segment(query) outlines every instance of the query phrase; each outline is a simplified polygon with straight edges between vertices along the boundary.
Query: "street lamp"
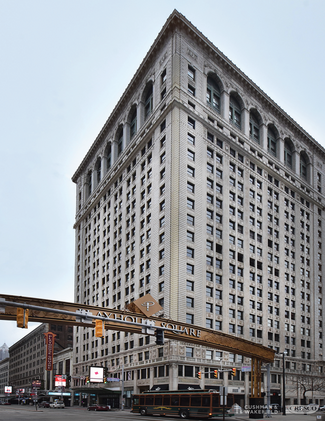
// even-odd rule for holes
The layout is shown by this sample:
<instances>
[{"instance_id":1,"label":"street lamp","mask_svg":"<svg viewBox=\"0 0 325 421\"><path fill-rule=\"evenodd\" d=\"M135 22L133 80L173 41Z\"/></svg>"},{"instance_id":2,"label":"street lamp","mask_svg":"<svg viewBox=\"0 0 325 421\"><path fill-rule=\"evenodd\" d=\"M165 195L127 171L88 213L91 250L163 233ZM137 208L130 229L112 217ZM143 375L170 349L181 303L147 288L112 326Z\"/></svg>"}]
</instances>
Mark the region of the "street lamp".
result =
<instances>
[{"instance_id":1,"label":"street lamp","mask_svg":"<svg viewBox=\"0 0 325 421\"><path fill-rule=\"evenodd\" d=\"M283 353L280 353L280 355L282 354L283 373L283 377L282 382L283 382L282 387L283 385L282 397L283 415L286 415L285 397L285 356L287 353L287 351L285 349Z\"/></svg>"}]
</instances>

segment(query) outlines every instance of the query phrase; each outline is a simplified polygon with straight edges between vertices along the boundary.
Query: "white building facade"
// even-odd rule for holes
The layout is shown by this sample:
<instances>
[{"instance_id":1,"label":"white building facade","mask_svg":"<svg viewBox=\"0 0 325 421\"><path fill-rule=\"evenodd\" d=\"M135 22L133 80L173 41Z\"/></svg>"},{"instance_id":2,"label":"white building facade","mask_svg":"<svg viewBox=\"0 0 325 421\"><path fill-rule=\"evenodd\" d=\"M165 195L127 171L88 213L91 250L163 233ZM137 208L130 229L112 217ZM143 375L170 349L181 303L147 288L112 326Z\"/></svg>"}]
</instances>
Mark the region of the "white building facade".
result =
<instances>
[{"instance_id":1,"label":"white building facade","mask_svg":"<svg viewBox=\"0 0 325 421\"><path fill-rule=\"evenodd\" d=\"M322 228L324 224L324 149L222 53L182 15L174 10L113 111L73 176L76 187L76 223L75 302L120 309L148 292L162 305L164 317L211 328L245 338L272 348L278 353L286 352L286 371L288 376L315 376L315 381L323 376L323 275ZM93 329L78 327L75 332L74 376L81 379L74 385L81 387L91 365L104 365L112 376L121 377L123 371L125 396L155 387L183 390L188 387L217 388L229 379L214 379L210 372L220 367L237 367L237 377L228 383L238 394L240 403L249 395L248 374L241 370L251 362L241 356L169 340L158 348L153 337L110 331L101 339L95 338ZM280 392L282 381L282 358L278 357L271 371L271 391ZM301 391L287 388L288 403L301 403ZM321 403L322 393L307 396ZM201 381L197 379L197 371L205 373Z\"/></svg>"}]
</instances>

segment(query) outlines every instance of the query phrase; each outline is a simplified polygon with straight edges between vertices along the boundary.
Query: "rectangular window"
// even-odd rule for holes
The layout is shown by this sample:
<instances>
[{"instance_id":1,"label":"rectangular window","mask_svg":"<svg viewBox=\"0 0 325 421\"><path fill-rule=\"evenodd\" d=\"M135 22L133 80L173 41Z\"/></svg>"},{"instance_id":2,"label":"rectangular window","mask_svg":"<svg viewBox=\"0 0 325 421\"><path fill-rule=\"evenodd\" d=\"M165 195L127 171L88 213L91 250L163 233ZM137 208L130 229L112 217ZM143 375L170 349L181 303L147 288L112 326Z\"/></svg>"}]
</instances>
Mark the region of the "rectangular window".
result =
<instances>
[{"instance_id":1,"label":"rectangular window","mask_svg":"<svg viewBox=\"0 0 325 421\"><path fill-rule=\"evenodd\" d=\"M195 191L195 185L192 183L188 181L187 184L187 191L191 193L194 193Z\"/></svg>"},{"instance_id":2,"label":"rectangular window","mask_svg":"<svg viewBox=\"0 0 325 421\"><path fill-rule=\"evenodd\" d=\"M194 208L195 201L189 198L187 198L187 208L188 208L193 210Z\"/></svg>"},{"instance_id":3,"label":"rectangular window","mask_svg":"<svg viewBox=\"0 0 325 421\"><path fill-rule=\"evenodd\" d=\"M191 80L195 80L195 70L192 66L188 65L188 76Z\"/></svg>"},{"instance_id":4,"label":"rectangular window","mask_svg":"<svg viewBox=\"0 0 325 421\"><path fill-rule=\"evenodd\" d=\"M195 154L192 150L188 149L187 154L188 159L189 159L193 161L195 161Z\"/></svg>"},{"instance_id":5,"label":"rectangular window","mask_svg":"<svg viewBox=\"0 0 325 421\"><path fill-rule=\"evenodd\" d=\"M194 249L189 247L187 247L187 257L192 258L194 258Z\"/></svg>"},{"instance_id":6,"label":"rectangular window","mask_svg":"<svg viewBox=\"0 0 325 421\"><path fill-rule=\"evenodd\" d=\"M188 133L187 135L187 139L190 144L193 145L195 144L195 138L192 134Z\"/></svg>"},{"instance_id":7,"label":"rectangular window","mask_svg":"<svg viewBox=\"0 0 325 421\"><path fill-rule=\"evenodd\" d=\"M195 96L195 89L192 85L188 84L188 93L193 96Z\"/></svg>"},{"instance_id":8,"label":"rectangular window","mask_svg":"<svg viewBox=\"0 0 325 421\"><path fill-rule=\"evenodd\" d=\"M194 226L194 216L187 214L187 224L190 225Z\"/></svg>"},{"instance_id":9,"label":"rectangular window","mask_svg":"<svg viewBox=\"0 0 325 421\"><path fill-rule=\"evenodd\" d=\"M214 171L214 169L213 165L209 164L211 163L207 163L207 172L211 173L212 175Z\"/></svg>"},{"instance_id":10,"label":"rectangular window","mask_svg":"<svg viewBox=\"0 0 325 421\"><path fill-rule=\"evenodd\" d=\"M190 117L188 117L188 125L193 129L195 129L195 120Z\"/></svg>"},{"instance_id":11,"label":"rectangular window","mask_svg":"<svg viewBox=\"0 0 325 421\"><path fill-rule=\"evenodd\" d=\"M193 242L194 242L194 233L190 231L187 231L187 240Z\"/></svg>"},{"instance_id":12,"label":"rectangular window","mask_svg":"<svg viewBox=\"0 0 325 421\"><path fill-rule=\"evenodd\" d=\"M187 166L187 174L192 177L195 177L195 169L193 167L189 166Z\"/></svg>"}]
</instances>

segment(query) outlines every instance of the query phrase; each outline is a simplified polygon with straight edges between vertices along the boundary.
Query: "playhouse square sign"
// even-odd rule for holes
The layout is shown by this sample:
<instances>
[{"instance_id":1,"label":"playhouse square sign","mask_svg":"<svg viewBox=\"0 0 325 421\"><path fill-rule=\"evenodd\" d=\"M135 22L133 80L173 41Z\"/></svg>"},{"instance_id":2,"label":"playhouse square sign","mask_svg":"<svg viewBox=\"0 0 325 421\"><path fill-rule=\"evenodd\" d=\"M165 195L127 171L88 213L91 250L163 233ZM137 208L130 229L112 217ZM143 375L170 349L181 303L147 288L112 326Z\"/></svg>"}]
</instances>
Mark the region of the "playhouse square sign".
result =
<instances>
[{"instance_id":1,"label":"playhouse square sign","mask_svg":"<svg viewBox=\"0 0 325 421\"><path fill-rule=\"evenodd\" d=\"M176 334L183 334L199 338L201 335L201 331L195 328L191 328L177 324L165 322L157 322L153 320L149 320L149 322L147 325L149 329L151 327L162 328L169 330ZM102 312L98 312L96 316L103 317L116 321L121 321L126 323L139 325L144 323L145 320L147 322L148 319L146 318L124 314L110 313Z\"/></svg>"}]
</instances>

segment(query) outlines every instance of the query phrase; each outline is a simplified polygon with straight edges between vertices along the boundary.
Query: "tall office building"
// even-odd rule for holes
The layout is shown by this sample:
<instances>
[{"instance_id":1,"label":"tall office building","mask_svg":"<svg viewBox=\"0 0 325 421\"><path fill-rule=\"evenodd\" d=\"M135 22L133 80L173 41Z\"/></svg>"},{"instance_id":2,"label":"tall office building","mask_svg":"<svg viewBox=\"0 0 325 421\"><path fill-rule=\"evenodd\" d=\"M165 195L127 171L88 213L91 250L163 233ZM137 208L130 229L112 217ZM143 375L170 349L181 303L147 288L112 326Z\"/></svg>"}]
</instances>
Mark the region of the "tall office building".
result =
<instances>
[{"instance_id":1,"label":"tall office building","mask_svg":"<svg viewBox=\"0 0 325 421\"><path fill-rule=\"evenodd\" d=\"M162 305L164 317L229 333L275 349L277 353L287 352L285 359L287 377L323 373L323 265L322 235L324 220L324 149L179 12L173 11L74 175L76 187L76 235L75 302L122 309L130 302L149 292ZM210 370L221 366L237 366L237 377L231 384L247 394L248 386L241 368L250 362L240 356L168 340L163 346L156 346L153 337L108 331L103 339L95 338L93 329L77 328L76 333L74 363L75 375L86 376L90 365L106 365L113 376L124 370L126 395L155 387L177 389L192 387L216 387L224 381L213 379ZM271 390L279 393L282 380L282 356L277 358L272 368ZM297 391L287 392L288 402L299 402L301 397ZM196 376L198 370L206 373L200 383Z\"/></svg>"}]
</instances>

